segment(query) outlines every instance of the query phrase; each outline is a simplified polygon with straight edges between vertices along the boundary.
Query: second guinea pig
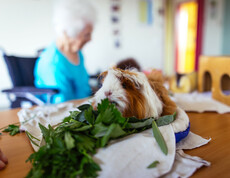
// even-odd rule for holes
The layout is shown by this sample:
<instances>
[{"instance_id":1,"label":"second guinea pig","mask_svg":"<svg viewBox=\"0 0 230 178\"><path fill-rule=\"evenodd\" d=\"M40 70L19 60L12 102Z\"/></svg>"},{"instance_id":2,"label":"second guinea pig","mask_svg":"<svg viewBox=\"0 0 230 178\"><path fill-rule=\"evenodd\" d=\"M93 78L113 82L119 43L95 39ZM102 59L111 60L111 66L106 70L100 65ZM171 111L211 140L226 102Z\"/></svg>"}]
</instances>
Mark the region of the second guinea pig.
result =
<instances>
[{"instance_id":1,"label":"second guinea pig","mask_svg":"<svg viewBox=\"0 0 230 178\"><path fill-rule=\"evenodd\" d=\"M161 73L152 73L147 76L143 73L134 71L117 69L118 68L113 68L106 71L101 74L102 78L102 86L96 93L93 98L93 106L96 107L103 99L107 98L110 102L115 104L118 109L124 117L131 117L133 116L139 119L147 118L152 117L157 118L162 115L166 115L173 114L176 110L176 104L169 98L168 93L166 89L163 85L163 79Z\"/></svg>"}]
</instances>

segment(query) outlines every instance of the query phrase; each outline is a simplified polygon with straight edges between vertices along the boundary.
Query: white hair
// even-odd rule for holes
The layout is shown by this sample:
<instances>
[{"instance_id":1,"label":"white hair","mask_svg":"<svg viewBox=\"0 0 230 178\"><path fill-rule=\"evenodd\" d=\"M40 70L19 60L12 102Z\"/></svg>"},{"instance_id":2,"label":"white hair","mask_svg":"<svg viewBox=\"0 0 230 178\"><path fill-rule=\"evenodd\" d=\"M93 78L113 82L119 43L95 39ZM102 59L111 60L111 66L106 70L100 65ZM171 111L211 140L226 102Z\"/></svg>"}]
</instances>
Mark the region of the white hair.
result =
<instances>
[{"instance_id":1,"label":"white hair","mask_svg":"<svg viewBox=\"0 0 230 178\"><path fill-rule=\"evenodd\" d=\"M84 27L88 24L94 25L96 18L96 12L92 4L91 4L86 0L57 0L55 1L53 18L54 27L57 36L62 36L64 32L66 33L68 37L76 37L84 28Z\"/></svg>"}]
</instances>

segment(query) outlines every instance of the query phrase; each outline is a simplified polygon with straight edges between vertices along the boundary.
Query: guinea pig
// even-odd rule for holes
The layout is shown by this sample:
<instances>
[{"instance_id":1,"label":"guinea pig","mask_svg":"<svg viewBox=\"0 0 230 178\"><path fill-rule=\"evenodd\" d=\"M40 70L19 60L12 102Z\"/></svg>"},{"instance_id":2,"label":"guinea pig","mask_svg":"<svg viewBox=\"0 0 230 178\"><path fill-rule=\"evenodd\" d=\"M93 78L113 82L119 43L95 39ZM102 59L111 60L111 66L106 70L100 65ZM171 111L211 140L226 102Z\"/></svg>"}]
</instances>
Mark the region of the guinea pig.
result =
<instances>
[{"instance_id":1,"label":"guinea pig","mask_svg":"<svg viewBox=\"0 0 230 178\"><path fill-rule=\"evenodd\" d=\"M147 76L144 73L130 70L124 70L116 68L111 68L101 74L102 80L102 86L95 94L92 100L93 107L96 107L103 99L107 98L110 102L115 104L119 111L122 113L123 117L135 117L139 119L147 118L152 117L157 118L162 115L166 115L173 114L176 110L176 104L169 98L168 93L166 89L163 85L163 79L161 73L152 73Z\"/></svg>"}]
</instances>

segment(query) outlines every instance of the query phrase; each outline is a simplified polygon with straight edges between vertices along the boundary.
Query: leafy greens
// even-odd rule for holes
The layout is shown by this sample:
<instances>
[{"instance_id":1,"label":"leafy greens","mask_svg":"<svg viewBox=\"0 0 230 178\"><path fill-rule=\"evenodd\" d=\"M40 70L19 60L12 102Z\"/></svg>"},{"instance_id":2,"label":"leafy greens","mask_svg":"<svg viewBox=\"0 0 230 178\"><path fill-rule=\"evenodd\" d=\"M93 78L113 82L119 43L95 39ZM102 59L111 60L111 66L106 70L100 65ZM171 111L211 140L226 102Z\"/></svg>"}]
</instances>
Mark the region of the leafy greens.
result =
<instances>
[{"instance_id":1,"label":"leafy greens","mask_svg":"<svg viewBox=\"0 0 230 178\"><path fill-rule=\"evenodd\" d=\"M4 129L3 132L9 132L11 136L13 136L17 134L17 133L21 133L20 132L19 126L12 124L7 127L9 128Z\"/></svg>"},{"instance_id":2,"label":"leafy greens","mask_svg":"<svg viewBox=\"0 0 230 178\"><path fill-rule=\"evenodd\" d=\"M157 126L158 125L165 125L173 122L175 115L165 116L161 118L158 118L158 122L153 118L144 119L140 120L133 117L131 118L124 118L115 106L108 101L108 99L104 99L95 111L92 106L85 104L77 108L81 111L72 111L69 116L65 118L61 124L54 129L49 125L47 128L40 124L39 125L46 143L44 146L40 147L38 151L32 154L27 161L31 161L33 166L27 176L28 177L77 177L95 177L99 174L96 173L101 170L100 167L92 158L98 148L105 147L111 139L115 139L126 136L133 133L137 133L152 127L155 138L164 154L167 154L167 146ZM34 138L31 134L27 133L33 144ZM156 162L148 167L152 168L158 164Z\"/></svg>"}]
</instances>

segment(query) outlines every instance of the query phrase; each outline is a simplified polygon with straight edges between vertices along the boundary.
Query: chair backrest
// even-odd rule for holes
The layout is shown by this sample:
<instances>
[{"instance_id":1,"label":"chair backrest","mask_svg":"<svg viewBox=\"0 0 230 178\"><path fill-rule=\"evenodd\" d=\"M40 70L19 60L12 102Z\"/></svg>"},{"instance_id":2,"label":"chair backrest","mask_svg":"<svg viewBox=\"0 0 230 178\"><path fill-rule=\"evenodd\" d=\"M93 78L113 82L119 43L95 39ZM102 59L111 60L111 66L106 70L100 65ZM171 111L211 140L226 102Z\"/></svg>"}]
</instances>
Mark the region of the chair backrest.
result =
<instances>
[{"instance_id":1,"label":"chair backrest","mask_svg":"<svg viewBox=\"0 0 230 178\"><path fill-rule=\"evenodd\" d=\"M27 57L9 56L3 53L3 56L7 65L8 71L9 73L14 87L23 86L34 86L34 68L37 57Z\"/></svg>"}]
</instances>

